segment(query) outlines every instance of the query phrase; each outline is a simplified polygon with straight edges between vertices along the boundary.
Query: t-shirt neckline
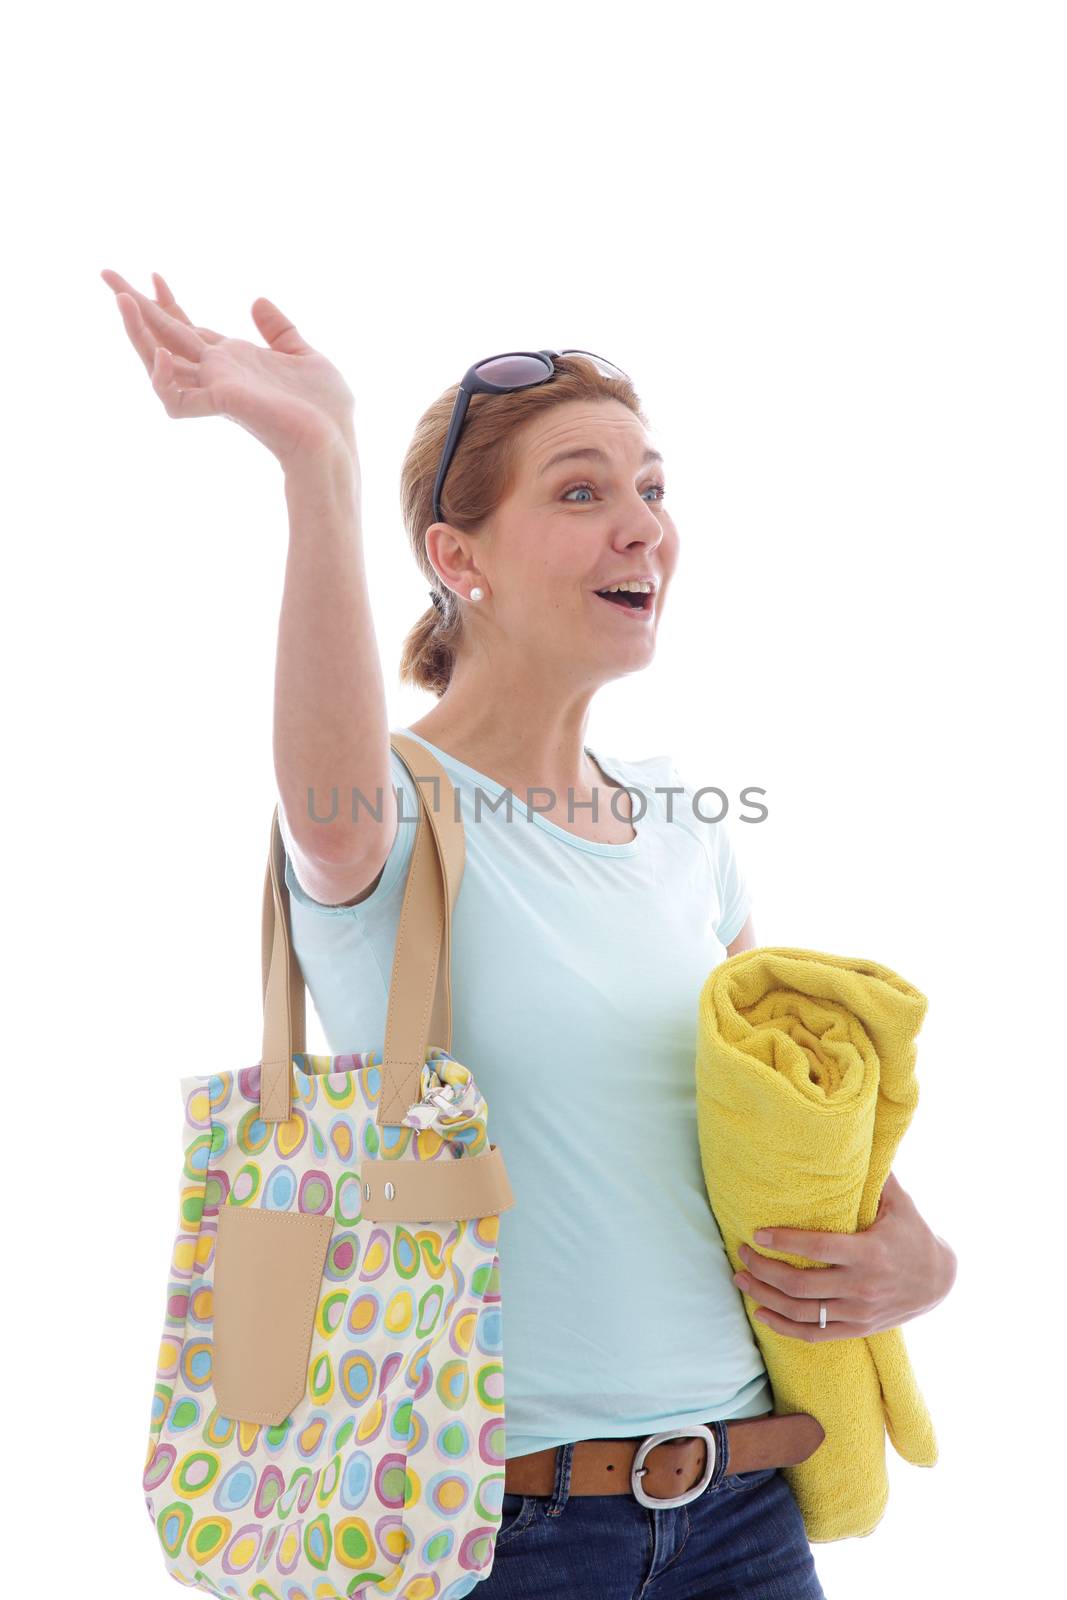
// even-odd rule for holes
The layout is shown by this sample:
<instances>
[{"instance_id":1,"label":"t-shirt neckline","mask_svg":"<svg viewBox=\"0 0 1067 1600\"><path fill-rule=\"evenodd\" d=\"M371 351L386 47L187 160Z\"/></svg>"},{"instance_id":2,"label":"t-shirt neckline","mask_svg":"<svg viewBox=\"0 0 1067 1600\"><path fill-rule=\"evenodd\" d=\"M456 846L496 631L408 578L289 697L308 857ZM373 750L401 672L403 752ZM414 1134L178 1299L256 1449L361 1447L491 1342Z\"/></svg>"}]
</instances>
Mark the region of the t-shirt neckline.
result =
<instances>
[{"instance_id":1,"label":"t-shirt neckline","mask_svg":"<svg viewBox=\"0 0 1067 1600\"><path fill-rule=\"evenodd\" d=\"M617 843L589 840L571 833L537 811L531 812L523 800L513 792L512 805L514 811L570 846L595 854L622 857L634 855L641 847L641 835L645 816L631 821L636 837L628 841ZM506 792L506 786L461 761L407 726L395 730L417 740L435 753L447 767L472 780L494 800ZM583 748L596 762L605 775L631 792L631 808L634 804L633 785L610 766L598 752L587 744Z\"/></svg>"}]
</instances>

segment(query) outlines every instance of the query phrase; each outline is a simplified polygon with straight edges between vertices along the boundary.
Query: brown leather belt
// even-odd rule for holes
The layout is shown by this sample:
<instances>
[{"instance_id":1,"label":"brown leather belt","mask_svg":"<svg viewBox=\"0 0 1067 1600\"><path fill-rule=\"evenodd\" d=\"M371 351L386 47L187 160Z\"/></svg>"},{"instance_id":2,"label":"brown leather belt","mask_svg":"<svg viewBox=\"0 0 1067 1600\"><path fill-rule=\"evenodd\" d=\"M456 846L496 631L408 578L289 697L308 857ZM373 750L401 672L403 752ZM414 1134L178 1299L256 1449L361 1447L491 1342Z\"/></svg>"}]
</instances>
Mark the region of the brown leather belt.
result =
<instances>
[{"instance_id":1,"label":"brown leather belt","mask_svg":"<svg viewBox=\"0 0 1067 1600\"><path fill-rule=\"evenodd\" d=\"M679 1496L701 1491L715 1469L717 1448L712 1424L703 1424L696 1436L666 1437L640 1454L646 1443L664 1436L581 1440L574 1443L569 1488L571 1494L633 1493L643 1504L647 1498L679 1504ZM825 1437L825 1430L813 1415L804 1412L780 1415L772 1413L726 1421L726 1460L722 1475L795 1464L809 1458ZM505 1492L545 1497L553 1494L558 1447L551 1447L505 1460Z\"/></svg>"}]
</instances>

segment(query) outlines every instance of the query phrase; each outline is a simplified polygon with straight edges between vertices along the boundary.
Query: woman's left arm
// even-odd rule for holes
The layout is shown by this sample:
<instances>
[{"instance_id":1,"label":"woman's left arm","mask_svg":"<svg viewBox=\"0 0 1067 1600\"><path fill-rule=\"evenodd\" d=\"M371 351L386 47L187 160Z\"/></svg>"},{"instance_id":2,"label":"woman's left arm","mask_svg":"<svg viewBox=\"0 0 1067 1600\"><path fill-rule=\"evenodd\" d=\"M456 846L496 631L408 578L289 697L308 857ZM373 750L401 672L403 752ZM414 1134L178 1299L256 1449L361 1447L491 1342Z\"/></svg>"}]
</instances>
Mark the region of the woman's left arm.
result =
<instances>
[{"instance_id":1,"label":"woman's left arm","mask_svg":"<svg viewBox=\"0 0 1067 1600\"><path fill-rule=\"evenodd\" d=\"M811 1342L867 1336L899 1325L932 1309L944 1299L955 1282L958 1262L953 1249L929 1227L893 1173L888 1173L874 1222L864 1231L848 1234L777 1227L754 1232L755 1243L828 1265L797 1267L764 1256L745 1243L738 1247L747 1269L734 1275L733 1282L758 1304L754 1317L783 1334ZM727 949L729 957L757 945L751 915ZM819 1301L826 1302L826 1327L819 1328Z\"/></svg>"}]
</instances>

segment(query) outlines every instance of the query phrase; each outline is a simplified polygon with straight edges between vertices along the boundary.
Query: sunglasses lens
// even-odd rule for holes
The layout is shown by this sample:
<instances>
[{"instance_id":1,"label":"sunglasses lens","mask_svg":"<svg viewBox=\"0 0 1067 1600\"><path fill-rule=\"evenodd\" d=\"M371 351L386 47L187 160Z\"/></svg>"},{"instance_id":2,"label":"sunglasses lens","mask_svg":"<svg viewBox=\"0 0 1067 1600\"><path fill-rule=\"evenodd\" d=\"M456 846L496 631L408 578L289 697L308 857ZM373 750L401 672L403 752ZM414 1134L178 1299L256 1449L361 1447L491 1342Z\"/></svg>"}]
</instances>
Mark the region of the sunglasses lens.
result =
<instances>
[{"instance_id":1,"label":"sunglasses lens","mask_svg":"<svg viewBox=\"0 0 1067 1600\"><path fill-rule=\"evenodd\" d=\"M521 387L543 382L553 370L548 360L537 356L522 354L510 354L497 357L480 363L476 369L478 376L488 382L504 387Z\"/></svg>"},{"instance_id":2,"label":"sunglasses lens","mask_svg":"<svg viewBox=\"0 0 1067 1600\"><path fill-rule=\"evenodd\" d=\"M591 352L580 350L565 350L560 353L564 355L578 355L590 360L602 376L612 379L620 379L628 381L628 375L615 365L596 355Z\"/></svg>"}]
</instances>

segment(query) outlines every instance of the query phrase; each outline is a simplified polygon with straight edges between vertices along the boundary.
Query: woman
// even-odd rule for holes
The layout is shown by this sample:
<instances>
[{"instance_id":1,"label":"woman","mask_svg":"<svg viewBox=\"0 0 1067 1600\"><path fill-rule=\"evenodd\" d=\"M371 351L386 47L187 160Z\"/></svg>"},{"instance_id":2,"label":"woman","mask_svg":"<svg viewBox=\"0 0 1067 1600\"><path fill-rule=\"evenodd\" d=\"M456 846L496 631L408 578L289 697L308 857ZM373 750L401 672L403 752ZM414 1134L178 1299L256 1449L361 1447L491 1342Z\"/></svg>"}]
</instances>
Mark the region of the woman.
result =
<instances>
[{"instance_id":1,"label":"woman","mask_svg":"<svg viewBox=\"0 0 1067 1600\"><path fill-rule=\"evenodd\" d=\"M695 1023L698 988L720 958L755 944L748 895L725 827L711 824L667 756L622 761L583 742L589 704L601 684L648 665L678 556L678 534L665 502L664 465L628 377L584 351L479 363L421 417L402 469L402 508L415 558L431 587L431 603L405 643L402 675L437 696L435 706L406 730L433 750L460 794L468 850L453 922L453 1055L470 1067L490 1106L490 1128L506 1159L516 1205L501 1217L507 1439L504 1510L485 1599L578 1594L621 1599L656 1577L660 1596L822 1596L802 1520L781 1468L817 1446L798 1418L769 1418L774 1398L703 1187L694 1114ZM106 270L127 329L170 416L227 415L257 436L283 465L291 537L278 639L274 746L295 949L333 1053L379 1044L418 802L409 772L393 752L362 554L352 396L339 374L266 299L252 305L265 347L194 328L157 274L154 301ZM946 1256L896 1185L882 1207L894 1230L892 1326L926 1308L946 1291ZM752 1253L751 1267L774 1325L809 1337L803 1272ZM864 1263L838 1272L826 1336L854 1335ZM642 1478L631 1474L642 1440L699 1428L649 1449Z\"/></svg>"}]
</instances>

